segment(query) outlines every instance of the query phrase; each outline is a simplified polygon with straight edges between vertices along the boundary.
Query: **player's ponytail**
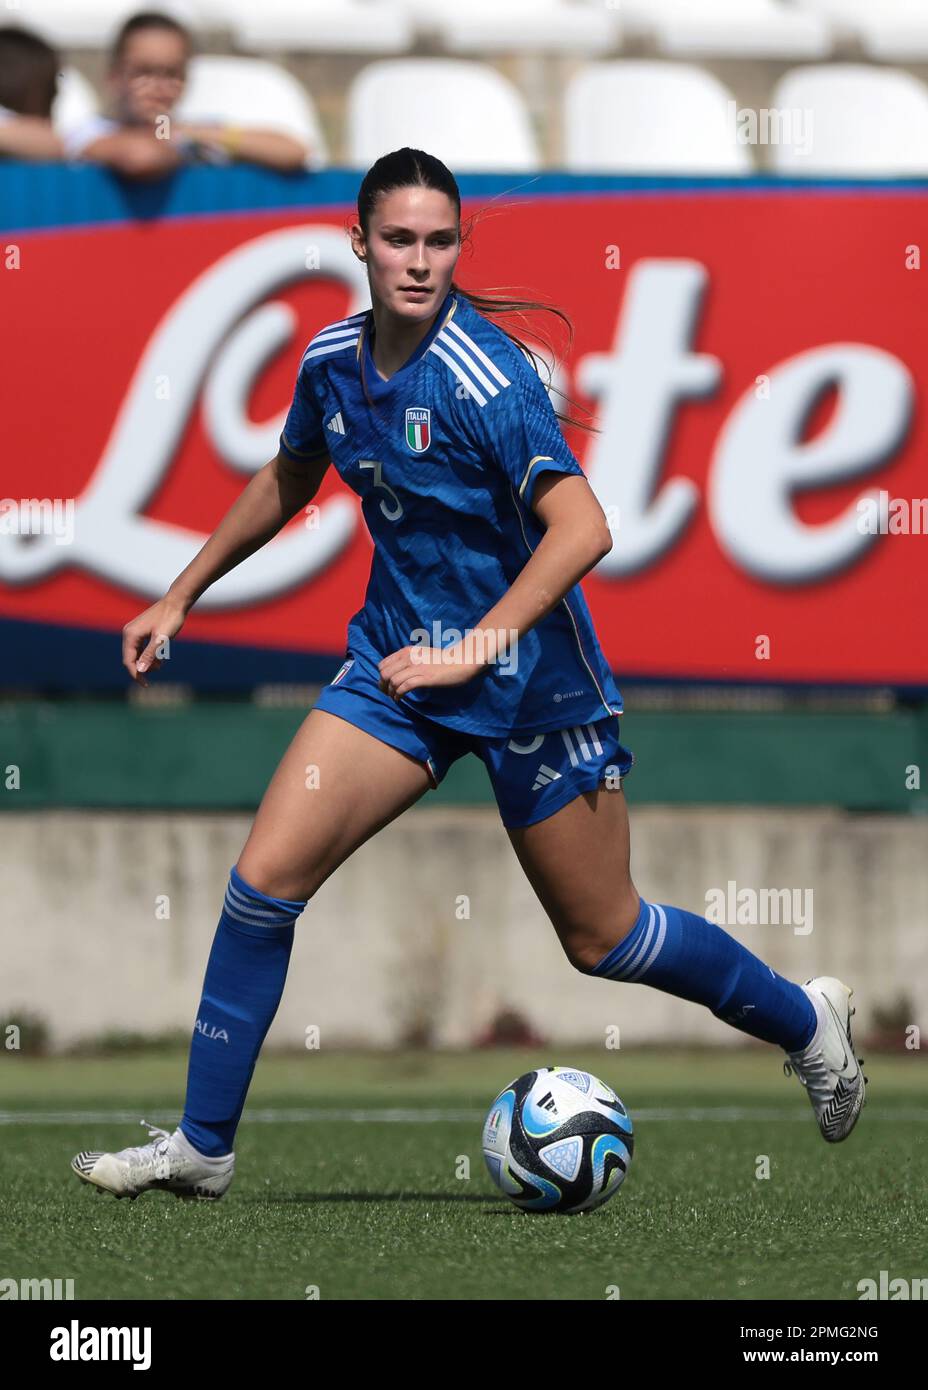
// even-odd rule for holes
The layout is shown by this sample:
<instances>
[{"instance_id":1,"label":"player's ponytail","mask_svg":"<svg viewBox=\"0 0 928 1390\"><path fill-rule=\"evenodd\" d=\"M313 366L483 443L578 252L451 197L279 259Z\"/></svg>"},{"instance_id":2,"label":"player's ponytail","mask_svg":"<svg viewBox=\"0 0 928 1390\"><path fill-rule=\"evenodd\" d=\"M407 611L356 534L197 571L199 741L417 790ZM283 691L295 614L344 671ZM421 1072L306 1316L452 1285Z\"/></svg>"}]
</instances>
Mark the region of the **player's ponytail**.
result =
<instances>
[{"instance_id":1,"label":"player's ponytail","mask_svg":"<svg viewBox=\"0 0 928 1390\"><path fill-rule=\"evenodd\" d=\"M552 386L553 364L568 353L573 340L573 325L567 314L556 306L534 299L517 297L508 291L515 287L495 287L493 294L464 289L452 279L451 289L483 315L499 317L501 330L525 353L548 388L579 409L578 403ZM419 186L442 191L455 206L459 223L461 215L461 200L458 186L453 174L442 161L422 150L405 147L383 156L372 165L362 181L358 196L358 219L366 238L369 233L370 220L378 199L384 194L404 187ZM512 319L529 327L525 315L539 312L555 315L567 331L566 345L560 354L547 332L532 328L532 337L546 349L543 356L506 323ZM555 414L562 422L593 433L599 432L595 427L572 412L562 412L555 407ZM469 219L461 234L462 248L470 243L473 228L484 214L478 213ZM361 360L362 384L367 395Z\"/></svg>"}]
</instances>

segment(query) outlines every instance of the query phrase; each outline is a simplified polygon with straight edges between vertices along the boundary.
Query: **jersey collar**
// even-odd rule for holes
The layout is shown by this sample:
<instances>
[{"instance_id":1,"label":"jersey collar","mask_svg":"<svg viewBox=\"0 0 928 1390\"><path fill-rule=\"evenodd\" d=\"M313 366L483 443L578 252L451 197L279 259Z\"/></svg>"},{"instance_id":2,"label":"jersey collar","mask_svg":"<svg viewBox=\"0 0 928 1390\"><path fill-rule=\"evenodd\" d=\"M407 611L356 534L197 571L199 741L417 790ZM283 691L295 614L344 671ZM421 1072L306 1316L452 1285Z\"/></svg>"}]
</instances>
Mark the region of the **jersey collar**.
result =
<instances>
[{"instance_id":1,"label":"jersey collar","mask_svg":"<svg viewBox=\"0 0 928 1390\"><path fill-rule=\"evenodd\" d=\"M369 310L363 322L358 349L359 363L363 354L365 380L371 396L376 399L388 394L396 384L402 381L415 365L419 362L454 312L457 306L457 298L453 289L449 291L436 314L432 327L407 360L386 381L379 375L373 360L370 343L370 330L373 319L373 311Z\"/></svg>"}]
</instances>

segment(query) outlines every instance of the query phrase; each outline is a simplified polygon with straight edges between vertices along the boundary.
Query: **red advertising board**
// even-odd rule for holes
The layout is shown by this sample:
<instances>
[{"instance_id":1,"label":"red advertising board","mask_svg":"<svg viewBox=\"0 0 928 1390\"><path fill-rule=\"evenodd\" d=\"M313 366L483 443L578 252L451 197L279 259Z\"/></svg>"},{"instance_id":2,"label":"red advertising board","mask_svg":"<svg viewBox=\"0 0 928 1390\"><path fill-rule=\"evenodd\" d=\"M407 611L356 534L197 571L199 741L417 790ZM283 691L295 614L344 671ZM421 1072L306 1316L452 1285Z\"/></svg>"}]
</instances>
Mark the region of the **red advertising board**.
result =
<instances>
[{"instance_id":1,"label":"red advertising board","mask_svg":"<svg viewBox=\"0 0 928 1390\"><path fill-rule=\"evenodd\" d=\"M560 380L569 394L592 410L600 433L567 432L616 533L613 551L583 584L604 651L617 674L663 678L928 684L928 654L921 614L926 594L926 381L928 377L926 193L917 189L689 189L577 194L514 200L478 224L456 279L467 289L510 287L563 307L576 331ZM348 208L325 208L176 217L5 234L7 263L2 272L3 498L73 499L58 534L11 535L13 510L0 515L0 617L114 631L161 594L263 462L272 455L304 344L324 323L367 306L362 272L347 246ZM363 600L371 547L357 502L330 469L319 498L321 525L311 530L302 516L206 597L189 618L183 635L202 641L340 655L348 619Z\"/></svg>"}]
</instances>

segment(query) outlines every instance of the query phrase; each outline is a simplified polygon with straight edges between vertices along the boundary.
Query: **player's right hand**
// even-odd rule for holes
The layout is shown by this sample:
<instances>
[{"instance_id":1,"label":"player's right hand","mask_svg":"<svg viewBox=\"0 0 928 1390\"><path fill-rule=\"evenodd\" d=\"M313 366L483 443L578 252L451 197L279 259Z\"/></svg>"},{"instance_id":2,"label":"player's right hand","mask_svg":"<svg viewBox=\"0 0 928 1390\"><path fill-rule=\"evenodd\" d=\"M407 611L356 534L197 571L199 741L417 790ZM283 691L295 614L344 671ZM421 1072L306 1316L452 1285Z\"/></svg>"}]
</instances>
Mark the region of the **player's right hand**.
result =
<instances>
[{"instance_id":1,"label":"player's right hand","mask_svg":"<svg viewBox=\"0 0 928 1390\"><path fill-rule=\"evenodd\" d=\"M134 681L143 686L148 686L149 682L144 672L158 670L168 656L164 643L179 631L186 619L186 611L183 606L168 598L163 598L123 627L123 664Z\"/></svg>"}]
</instances>

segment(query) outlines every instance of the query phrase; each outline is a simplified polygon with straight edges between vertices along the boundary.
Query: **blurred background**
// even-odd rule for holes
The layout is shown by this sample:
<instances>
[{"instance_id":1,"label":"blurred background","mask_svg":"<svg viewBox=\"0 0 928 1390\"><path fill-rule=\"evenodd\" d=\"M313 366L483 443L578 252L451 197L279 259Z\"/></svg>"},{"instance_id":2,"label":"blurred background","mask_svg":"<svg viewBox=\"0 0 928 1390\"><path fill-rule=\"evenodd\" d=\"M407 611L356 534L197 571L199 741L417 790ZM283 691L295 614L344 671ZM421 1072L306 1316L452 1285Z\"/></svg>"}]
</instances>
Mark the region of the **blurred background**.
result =
<instances>
[{"instance_id":1,"label":"blurred background","mask_svg":"<svg viewBox=\"0 0 928 1390\"><path fill-rule=\"evenodd\" d=\"M381 153L409 144L441 157L459 177L467 238L456 279L465 289L521 291L565 310L574 339L546 336L546 314L511 326L535 337L560 389L582 404L598 432L567 432L615 531L615 548L583 585L601 641L625 697L634 878L646 897L706 911L792 979L834 972L856 986L860 1029L871 1047L917 1052L928 976L928 726L925 255L928 202L928 6L917 0L286 0L212 0L151 8L98 1L26 0L0 11L0 172L3 425L0 533L1 1021L25 1052L185 1046L226 881L279 756L343 656L346 623L362 602L371 549L356 500L330 471L314 509L203 597L148 691L132 686L120 663L120 628L165 591L275 447L305 342L324 324L370 304L346 236L362 174ZM381 1048L755 1046L698 1008L653 991L609 989L570 970L505 838L482 764L467 756L421 804L365 846L325 884L302 917L285 997L267 1046Z\"/></svg>"}]
</instances>

